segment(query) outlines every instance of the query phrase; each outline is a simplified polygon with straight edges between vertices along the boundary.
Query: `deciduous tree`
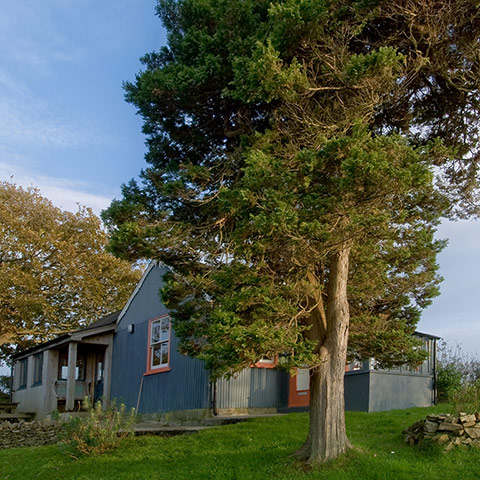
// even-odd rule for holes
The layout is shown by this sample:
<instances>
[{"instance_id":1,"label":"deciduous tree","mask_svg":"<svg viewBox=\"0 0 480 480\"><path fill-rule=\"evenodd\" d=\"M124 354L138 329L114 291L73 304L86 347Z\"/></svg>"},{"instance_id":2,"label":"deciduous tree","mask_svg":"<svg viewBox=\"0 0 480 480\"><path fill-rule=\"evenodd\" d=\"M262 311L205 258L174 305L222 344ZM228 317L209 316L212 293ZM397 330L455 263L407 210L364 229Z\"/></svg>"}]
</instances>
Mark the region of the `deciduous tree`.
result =
<instances>
[{"instance_id":1,"label":"deciduous tree","mask_svg":"<svg viewBox=\"0 0 480 480\"><path fill-rule=\"evenodd\" d=\"M8 401L10 397L11 383L11 377L6 375L0 375L0 401Z\"/></svg>"},{"instance_id":2,"label":"deciduous tree","mask_svg":"<svg viewBox=\"0 0 480 480\"><path fill-rule=\"evenodd\" d=\"M126 258L159 258L172 268L163 296L173 315L181 350L205 360L214 377L249 366L261 357L279 355L286 369L306 364L311 366L310 433L299 454L313 465L336 457L349 448L344 421L343 378L347 356L372 356L385 365L419 361L421 356L411 337L421 311L438 292L436 253L445 245L433 237L441 215L474 214L477 203L480 14L476 3L470 0L308 0L219 0L160 0L157 11L169 33L167 46L142 58L146 69L125 86L127 100L136 105L144 120L149 167L141 173L142 184L133 181L123 187L123 199L114 201L103 216L112 232L114 251Z\"/></svg>"},{"instance_id":3,"label":"deciduous tree","mask_svg":"<svg viewBox=\"0 0 480 480\"><path fill-rule=\"evenodd\" d=\"M130 263L119 259L107 252L108 236L102 228L100 220L89 209L81 207L77 213L60 210L34 188L23 189L12 183L2 182L0 188L0 353L5 360L14 348L25 347L59 334L74 330L122 307L139 278L140 272L132 268Z\"/></svg>"}]
</instances>

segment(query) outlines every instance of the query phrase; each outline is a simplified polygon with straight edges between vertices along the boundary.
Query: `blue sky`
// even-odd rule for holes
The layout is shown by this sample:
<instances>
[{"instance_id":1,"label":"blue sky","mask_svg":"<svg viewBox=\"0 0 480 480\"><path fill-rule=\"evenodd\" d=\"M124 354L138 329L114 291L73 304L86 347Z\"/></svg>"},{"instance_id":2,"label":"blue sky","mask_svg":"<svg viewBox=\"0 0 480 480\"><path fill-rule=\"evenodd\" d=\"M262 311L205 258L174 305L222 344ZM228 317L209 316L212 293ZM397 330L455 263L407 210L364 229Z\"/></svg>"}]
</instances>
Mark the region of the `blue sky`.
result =
<instances>
[{"instance_id":1,"label":"blue sky","mask_svg":"<svg viewBox=\"0 0 480 480\"><path fill-rule=\"evenodd\" d=\"M154 0L42 0L24 0L15 2L0 0L0 171L1 178L13 176L16 183L36 183L45 194L65 208L75 208L75 201L91 206L98 212L118 193L120 184L137 174L143 165L144 150L140 119L135 114L135 109L123 101L122 81L132 80L141 67L139 58L145 53L156 49L165 42L165 34L160 22L154 14Z\"/></svg>"},{"instance_id":2,"label":"blue sky","mask_svg":"<svg viewBox=\"0 0 480 480\"><path fill-rule=\"evenodd\" d=\"M0 0L0 160L0 180L13 179L18 185L36 185L45 196L64 209L75 210L77 202L91 207L98 213L119 193L120 185L136 175L145 164L143 158L145 150L141 130L141 120L135 114L135 109L123 100L122 81L132 80L141 67L139 57L165 44L165 33L158 18L154 14L155 0L27 0L15 1ZM450 238L450 245L440 256L441 272L445 279L442 288L442 294L426 312L419 326L419 330L444 337L450 344L461 343L466 351L474 353L480 338L480 325L478 320L480 256L480 224L473 222L444 223L438 236Z\"/></svg>"}]
</instances>

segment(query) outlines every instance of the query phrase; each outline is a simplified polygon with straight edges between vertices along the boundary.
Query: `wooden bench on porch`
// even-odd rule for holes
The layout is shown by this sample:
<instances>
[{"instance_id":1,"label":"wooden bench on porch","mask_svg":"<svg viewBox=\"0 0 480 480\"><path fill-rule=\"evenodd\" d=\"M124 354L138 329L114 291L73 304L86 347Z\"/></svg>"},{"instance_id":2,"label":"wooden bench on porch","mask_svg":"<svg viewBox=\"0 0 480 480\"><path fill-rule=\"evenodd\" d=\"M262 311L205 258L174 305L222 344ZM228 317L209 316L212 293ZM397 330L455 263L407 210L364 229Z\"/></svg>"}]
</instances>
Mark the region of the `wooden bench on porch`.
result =
<instances>
[{"instance_id":1,"label":"wooden bench on porch","mask_svg":"<svg viewBox=\"0 0 480 480\"><path fill-rule=\"evenodd\" d=\"M58 399L66 399L67 385L67 380L60 379L55 382L55 394ZM85 391L85 386L83 381L78 381L78 379L75 383L75 387L74 400L83 400L86 394Z\"/></svg>"},{"instance_id":2,"label":"wooden bench on porch","mask_svg":"<svg viewBox=\"0 0 480 480\"><path fill-rule=\"evenodd\" d=\"M85 386L85 382L77 380L75 381L74 402L74 410L80 410L82 406L82 402L85 398L86 394ZM60 379L55 382L55 394L58 402L60 401L58 406L60 411L66 401L67 391L67 380Z\"/></svg>"}]
</instances>

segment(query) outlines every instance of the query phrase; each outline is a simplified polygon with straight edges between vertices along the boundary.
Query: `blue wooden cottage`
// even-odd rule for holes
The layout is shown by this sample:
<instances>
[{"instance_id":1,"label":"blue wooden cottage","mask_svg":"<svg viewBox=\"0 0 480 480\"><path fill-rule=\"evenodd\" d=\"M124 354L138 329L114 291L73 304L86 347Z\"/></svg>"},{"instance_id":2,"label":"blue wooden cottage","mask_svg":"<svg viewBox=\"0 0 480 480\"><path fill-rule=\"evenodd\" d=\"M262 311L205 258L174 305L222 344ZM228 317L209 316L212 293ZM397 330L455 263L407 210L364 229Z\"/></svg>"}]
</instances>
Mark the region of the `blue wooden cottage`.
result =
<instances>
[{"instance_id":1,"label":"blue wooden cottage","mask_svg":"<svg viewBox=\"0 0 480 480\"><path fill-rule=\"evenodd\" d=\"M13 400L19 402L19 411L34 411L39 419L55 409L73 410L82 396L87 394L92 400L102 396L106 400L116 399L142 414L158 416L179 416L184 419L216 415L283 412L306 409L309 402L309 369L300 369L294 377L276 368L273 361L265 359L228 380L222 379L212 383L202 361L180 354L177 349L178 341L172 328L168 311L161 301L159 294L166 268L156 262L151 262L122 311L103 318L86 328L15 355L14 388ZM435 376L436 336L417 334L423 339L424 347L430 354L424 364L415 370L403 367L387 371L377 369L373 359L347 364L345 378L345 398L347 410L377 411L416 406L431 406L435 401Z\"/></svg>"},{"instance_id":2,"label":"blue wooden cottage","mask_svg":"<svg viewBox=\"0 0 480 480\"><path fill-rule=\"evenodd\" d=\"M212 383L202 361L182 355L177 351L178 341L171 326L169 314L159 297L159 290L162 285L162 277L167 270L153 261L149 266L125 307L119 315L113 347L111 396L121 400L129 407L133 407L143 414L152 414L173 411L188 411L192 414L228 413L232 412L241 413L256 411L275 411L286 404L288 375L274 368L271 362L267 360L258 363L256 367L242 371L239 375L230 380L222 380Z\"/></svg>"},{"instance_id":3,"label":"blue wooden cottage","mask_svg":"<svg viewBox=\"0 0 480 480\"><path fill-rule=\"evenodd\" d=\"M294 378L275 367L272 361L264 360L252 367L244 370L230 380L223 379L210 383L208 372L201 361L179 354L177 350L178 341L171 327L169 315L158 294L163 282L162 277L166 271L164 267L152 262L119 317L113 347L111 395L144 414L153 414L172 411L178 411L205 414L220 414L288 411L305 409L309 402L309 369L300 369ZM351 410L376 411L417 406L429 406L435 403L435 371L436 341L438 337L418 333L430 357L417 369L402 367L389 370L377 369L373 359L347 364L345 378L345 391L346 409Z\"/></svg>"}]
</instances>

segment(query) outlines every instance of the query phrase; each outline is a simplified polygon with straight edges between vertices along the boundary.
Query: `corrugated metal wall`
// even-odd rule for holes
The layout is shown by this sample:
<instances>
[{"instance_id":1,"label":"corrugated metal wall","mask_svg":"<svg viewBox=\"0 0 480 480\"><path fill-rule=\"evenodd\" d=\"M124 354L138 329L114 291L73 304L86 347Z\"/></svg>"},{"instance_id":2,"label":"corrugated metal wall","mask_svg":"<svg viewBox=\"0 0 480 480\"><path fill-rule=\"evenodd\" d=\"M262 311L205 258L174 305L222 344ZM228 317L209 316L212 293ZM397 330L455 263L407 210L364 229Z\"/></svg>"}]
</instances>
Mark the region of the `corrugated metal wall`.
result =
<instances>
[{"instance_id":1,"label":"corrugated metal wall","mask_svg":"<svg viewBox=\"0 0 480 480\"><path fill-rule=\"evenodd\" d=\"M369 412L397 409L402 409L414 407L427 407L433 405L433 380L432 376L396 373L377 371L370 371L370 385Z\"/></svg>"},{"instance_id":2,"label":"corrugated metal wall","mask_svg":"<svg viewBox=\"0 0 480 480\"><path fill-rule=\"evenodd\" d=\"M238 408L277 408L283 406L284 398L282 379L286 376L276 369L266 368L249 368L242 371L236 376L228 380L224 379L217 380L217 408L221 409Z\"/></svg>"},{"instance_id":3,"label":"corrugated metal wall","mask_svg":"<svg viewBox=\"0 0 480 480\"><path fill-rule=\"evenodd\" d=\"M162 284L163 268L155 267L149 273L119 325L114 340L112 367L112 397L126 404L128 408L136 407L143 377L139 407L139 413L158 413L167 411L209 408L209 386L208 373L200 361L179 354L177 350L178 343L173 331L171 335L169 371L145 376L147 361L149 320L169 312L161 302L158 294ZM129 324L134 324L133 334L126 331Z\"/></svg>"}]
</instances>

